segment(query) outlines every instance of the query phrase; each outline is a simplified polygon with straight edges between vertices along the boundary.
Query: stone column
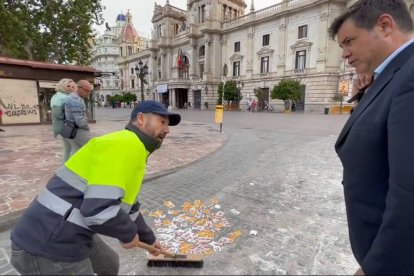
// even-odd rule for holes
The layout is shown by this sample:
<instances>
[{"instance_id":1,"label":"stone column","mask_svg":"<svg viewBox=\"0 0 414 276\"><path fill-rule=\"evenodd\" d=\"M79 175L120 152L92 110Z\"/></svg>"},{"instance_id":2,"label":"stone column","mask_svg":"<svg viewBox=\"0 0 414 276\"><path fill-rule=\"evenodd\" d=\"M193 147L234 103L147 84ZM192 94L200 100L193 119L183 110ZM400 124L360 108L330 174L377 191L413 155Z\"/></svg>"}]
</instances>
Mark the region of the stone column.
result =
<instances>
[{"instance_id":1,"label":"stone column","mask_svg":"<svg viewBox=\"0 0 414 276\"><path fill-rule=\"evenodd\" d=\"M288 48L286 38L287 40L286 31L286 24L282 22L279 26L279 40L280 42L276 61L277 67L277 75L279 76L283 76L285 72L285 61Z\"/></svg>"},{"instance_id":2,"label":"stone column","mask_svg":"<svg viewBox=\"0 0 414 276\"><path fill-rule=\"evenodd\" d=\"M176 100L175 96L176 94L175 89L171 89L170 92L171 90L170 95L170 101L172 108L176 108Z\"/></svg>"},{"instance_id":3,"label":"stone column","mask_svg":"<svg viewBox=\"0 0 414 276\"><path fill-rule=\"evenodd\" d=\"M167 68L166 73L167 71L167 79L172 79L173 77L172 72L174 71L172 70L173 64L172 49L168 49L167 52L167 56L166 54L167 60Z\"/></svg>"},{"instance_id":4,"label":"stone column","mask_svg":"<svg viewBox=\"0 0 414 276\"><path fill-rule=\"evenodd\" d=\"M191 57L190 64L190 70L189 74L190 79L194 79L199 77L197 75L198 57L198 46L195 39L191 37L190 42L191 48L190 53Z\"/></svg>"},{"instance_id":5,"label":"stone column","mask_svg":"<svg viewBox=\"0 0 414 276\"><path fill-rule=\"evenodd\" d=\"M252 78L253 68L253 63L255 59L256 56L254 52L254 40L253 42L254 36L254 27L252 27L248 30L247 37L247 45L245 70L246 72L246 77L249 78L247 79Z\"/></svg>"},{"instance_id":6,"label":"stone column","mask_svg":"<svg viewBox=\"0 0 414 276\"><path fill-rule=\"evenodd\" d=\"M320 72L325 71L326 64L327 58L326 54L328 46L328 42L327 33L325 32L318 32L319 34L319 43L317 43L321 46L317 49L317 71ZM328 18L329 16L327 12L323 12L320 16L319 28L323 28L328 29ZM310 56L310 51L306 54Z\"/></svg>"},{"instance_id":7,"label":"stone column","mask_svg":"<svg viewBox=\"0 0 414 276\"><path fill-rule=\"evenodd\" d=\"M221 48L220 37L218 34L214 34L213 36L212 34L212 43L211 41L212 49L212 56L210 59L212 62L211 66L212 70L212 76L215 81L220 81L221 73L222 67L221 69L222 63L222 53Z\"/></svg>"},{"instance_id":8,"label":"stone column","mask_svg":"<svg viewBox=\"0 0 414 276\"><path fill-rule=\"evenodd\" d=\"M205 59L204 57L205 62L204 64L205 68L204 71L206 75L207 73L207 79L211 72L210 63L210 61L212 57L210 48L211 40L209 36L210 35L206 35L204 40L205 50Z\"/></svg>"}]
</instances>

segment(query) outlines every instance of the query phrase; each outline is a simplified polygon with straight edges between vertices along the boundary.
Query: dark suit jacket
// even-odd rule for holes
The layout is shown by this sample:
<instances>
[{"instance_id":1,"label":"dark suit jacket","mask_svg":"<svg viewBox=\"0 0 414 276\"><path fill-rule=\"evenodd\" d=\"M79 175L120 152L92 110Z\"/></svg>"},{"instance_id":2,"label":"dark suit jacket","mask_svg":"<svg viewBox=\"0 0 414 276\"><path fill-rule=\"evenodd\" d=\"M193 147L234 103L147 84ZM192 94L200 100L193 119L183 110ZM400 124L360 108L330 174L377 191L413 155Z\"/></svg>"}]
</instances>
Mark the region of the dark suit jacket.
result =
<instances>
[{"instance_id":1,"label":"dark suit jacket","mask_svg":"<svg viewBox=\"0 0 414 276\"><path fill-rule=\"evenodd\" d=\"M414 42L395 57L373 83L348 120L338 138L335 148L343 165L343 183L351 247L357 260L366 274L414 274Z\"/></svg>"}]
</instances>

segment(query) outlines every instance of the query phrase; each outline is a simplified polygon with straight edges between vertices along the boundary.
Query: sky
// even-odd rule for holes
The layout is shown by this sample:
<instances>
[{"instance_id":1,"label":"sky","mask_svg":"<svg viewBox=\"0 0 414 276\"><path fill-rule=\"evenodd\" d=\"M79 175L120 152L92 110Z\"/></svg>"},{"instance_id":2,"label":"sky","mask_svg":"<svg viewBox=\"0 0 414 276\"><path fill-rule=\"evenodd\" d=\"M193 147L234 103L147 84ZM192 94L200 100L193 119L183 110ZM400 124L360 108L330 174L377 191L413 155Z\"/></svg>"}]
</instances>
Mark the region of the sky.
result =
<instances>
[{"instance_id":1,"label":"sky","mask_svg":"<svg viewBox=\"0 0 414 276\"><path fill-rule=\"evenodd\" d=\"M164 6L167 0L160 0L156 1L152 0L101 0L102 5L106 7L103 13L103 16L106 22L108 22L110 26L114 26L117 15L121 12L125 14L129 10L133 17L133 22L134 26L141 35L148 36L150 35L152 27L151 19L153 14L154 7L154 3ZM254 0L255 11L278 3L281 1L275 0ZM187 0L170 0L170 4L176 7L186 10ZM250 10L251 0L245 0L247 7L244 14L248 14ZM105 29L105 24L97 27L97 30L102 34Z\"/></svg>"}]
</instances>

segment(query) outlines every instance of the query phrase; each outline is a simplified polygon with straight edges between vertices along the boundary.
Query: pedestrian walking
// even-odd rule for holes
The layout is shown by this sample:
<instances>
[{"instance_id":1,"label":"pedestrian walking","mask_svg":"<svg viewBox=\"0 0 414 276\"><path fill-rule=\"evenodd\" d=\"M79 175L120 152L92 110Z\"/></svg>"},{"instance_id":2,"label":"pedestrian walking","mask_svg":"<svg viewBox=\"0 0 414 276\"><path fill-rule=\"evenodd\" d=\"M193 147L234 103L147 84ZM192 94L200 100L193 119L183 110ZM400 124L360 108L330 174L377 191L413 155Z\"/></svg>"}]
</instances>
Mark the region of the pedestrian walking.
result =
<instances>
[{"instance_id":1,"label":"pedestrian walking","mask_svg":"<svg viewBox=\"0 0 414 276\"><path fill-rule=\"evenodd\" d=\"M72 79L64 78L59 81L55 88L56 93L52 97L50 102L52 119L53 134L55 138L60 135L63 126L65 115L64 104L65 100L69 94L75 91L76 87L75 83ZM61 137L62 141L63 150L62 153L64 163L69 159L71 151L71 145L68 138Z\"/></svg>"},{"instance_id":2,"label":"pedestrian walking","mask_svg":"<svg viewBox=\"0 0 414 276\"><path fill-rule=\"evenodd\" d=\"M413 107L414 91L414 31L412 18L404 0L359 0L333 21L330 27L329 32L332 38L336 37L342 51L342 56L360 74L370 73L374 75L374 80L346 123L337 140L335 148L343 166L343 183L351 248L360 267L355 274L379 275L414 275L414 269L414 187L413 183L414 173L414 148L412 144L414 140L414 111Z\"/></svg>"},{"instance_id":3,"label":"pedestrian walking","mask_svg":"<svg viewBox=\"0 0 414 276\"><path fill-rule=\"evenodd\" d=\"M88 123L88 119L86 113L86 107L84 99L87 98L92 90L91 84L86 80L80 80L77 84L77 89L65 98L64 106L65 110L65 120L66 120L76 125L77 129L76 136L72 139L68 139L71 149L70 155L72 155L84 145L86 144L91 137Z\"/></svg>"},{"instance_id":4,"label":"pedestrian walking","mask_svg":"<svg viewBox=\"0 0 414 276\"><path fill-rule=\"evenodd\" d=\"M116 275L119 271L119 255L96 235L102 234L119 240L124 248L129 249L136 248L138 241L153 245L158 249L149 253L157 256L162 248L153 231L147 224L139 211L140 205L138 197L145 171L147 159L152 152L159 148L169 132L169 126L174 126L180 123L181 118L179 114L168 112L162 104L154 101L144 101L133 109L130 121L124 130L93 138L56 171L45 187L25 211L20 220L11 232L11 263L21 275L41 275L45 274L58 275Z\"/></svg>"},{"instance_id":5,"label":"pedestrian walking","mask_svg":"<svg viewBox=\"0 0 414 276\"><path fill-rule=\"evenodd\" d=\"M256 100L253 100L251 104L251 112L254 112L255 110L256 104Z\"/></svg>"},{"instance_id":6,"label":"pedestrian walking","mask_svg":"<svg viewBox=\"0 0 414 276\"><path fill-rule=\"evenodd\" d=\"M291 102L291 110L292 112L296 111L296 103L293 99Z\"/></svg>"}]
</instances>

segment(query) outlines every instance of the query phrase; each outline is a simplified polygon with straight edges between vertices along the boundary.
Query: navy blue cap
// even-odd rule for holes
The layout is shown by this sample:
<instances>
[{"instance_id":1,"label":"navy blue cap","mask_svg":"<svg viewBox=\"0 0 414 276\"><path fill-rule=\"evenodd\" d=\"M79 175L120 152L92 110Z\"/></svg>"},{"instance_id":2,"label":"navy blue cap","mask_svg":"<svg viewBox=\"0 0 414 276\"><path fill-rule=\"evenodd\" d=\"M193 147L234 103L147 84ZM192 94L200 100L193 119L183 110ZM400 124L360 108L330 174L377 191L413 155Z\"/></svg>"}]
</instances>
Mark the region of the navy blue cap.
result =
<instances>
[{"instance_id":1,"label":"navy blue cap","mask_svg":"<svg viewBox=\"0 0 414 276\"><path fill-rule=\"evenodd\" d=\"M181 116L179 114L170 112L166 109L164 105L159 102L151 100L147 100L140 103L134 108L131 114L131 119L134 119L138 114L139 113L152 113L167 116L169 117L169 124L170 126L174 126L179 124L181 120Z\"/></svg>"}]
</instances>

